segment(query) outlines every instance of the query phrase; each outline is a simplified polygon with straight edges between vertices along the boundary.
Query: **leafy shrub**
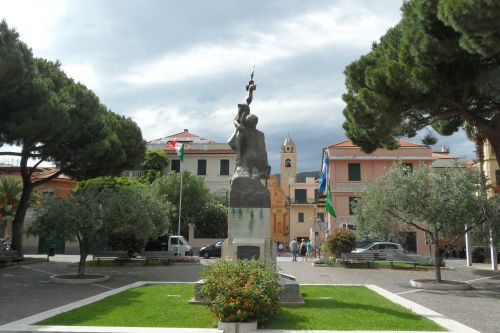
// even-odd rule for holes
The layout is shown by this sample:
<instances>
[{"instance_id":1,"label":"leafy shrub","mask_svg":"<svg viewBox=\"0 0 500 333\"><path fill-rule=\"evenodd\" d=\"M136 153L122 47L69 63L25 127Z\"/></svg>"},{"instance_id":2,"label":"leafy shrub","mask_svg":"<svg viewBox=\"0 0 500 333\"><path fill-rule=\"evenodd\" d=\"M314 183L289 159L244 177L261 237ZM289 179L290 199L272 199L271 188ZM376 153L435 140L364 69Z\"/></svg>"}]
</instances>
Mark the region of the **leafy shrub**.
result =
<instances>
[{"instance_id":1,"label":"leafy shrub","mask_svg":"<svg viewBox=\"0 0 500 333\"><path fill-rule=\"evenodd\" d=\"M279 295L281 291L276 270L264 261L246 260L237 260L231 261L220 259L203 271L201 276L204 281L202 288L203 297L209 308L216 316L220 320L224 322L243 322L253 320L257 320L262 323L278 311L279 303Z\"/></svg>"},{"instance_id":2,"label":"leafy shrub","mask_svg":"<svg viewBox=\"0 0 500 333\"><path fill-rule=\"evenodd\" d=\"M354 234L351 230L347 229L337 229L330 235L329 235L324 244L324 248L330 253L335 255L336 257L340 257L341 253L351 252L356 246L356 238Z\"/></svg>"},{"instance_id":3,"label":"leafy shrub","mask_svg":"<svg viewBox=\"0 0 500 333\"><path fill-rule=\"evenodd\" d=\"M419 265L424 266L435 267L434 258L430 256L426 256L420 261ZM445 267L445 263L443 259L440 266L443 267Z\"/></svg>"}]
</instances>

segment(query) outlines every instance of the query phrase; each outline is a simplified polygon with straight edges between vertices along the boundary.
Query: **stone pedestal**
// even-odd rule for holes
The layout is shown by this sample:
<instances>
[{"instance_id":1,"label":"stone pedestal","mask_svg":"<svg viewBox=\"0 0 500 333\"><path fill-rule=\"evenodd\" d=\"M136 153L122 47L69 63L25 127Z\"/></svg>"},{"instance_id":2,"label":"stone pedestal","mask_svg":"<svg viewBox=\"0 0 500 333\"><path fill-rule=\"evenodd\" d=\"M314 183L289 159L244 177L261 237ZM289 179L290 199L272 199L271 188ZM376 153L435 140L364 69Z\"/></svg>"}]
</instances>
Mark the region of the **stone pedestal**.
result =
<instances>
[{"instance_id":1,"label":"stone pedestal","mask_svg":"<svg viewBox=\"0 0 500 333\"><path fill-rule=\"evenodd\" d=\"M271 209L270 194L266 187L257 179L249 177L239 177L237 176L232 179L228 216L228 238L224 241L222 249L222 257L229 260L240 259L264 259L276 264L277 249L271 238L272 234L271 223Z\"/></svg>"},{"instance_id":2,"label":"stone pedestal","mask_svg":"<svg viewBox=\"0 0 500 333\"><path fill-rule=\"evenodd\" d=\"M229 259L264 259L276 264L277 249L271 238L270 208L229 207L228 216L228 238L224 241L222 249L222 258Z\"/></svg>"}]
</instances>

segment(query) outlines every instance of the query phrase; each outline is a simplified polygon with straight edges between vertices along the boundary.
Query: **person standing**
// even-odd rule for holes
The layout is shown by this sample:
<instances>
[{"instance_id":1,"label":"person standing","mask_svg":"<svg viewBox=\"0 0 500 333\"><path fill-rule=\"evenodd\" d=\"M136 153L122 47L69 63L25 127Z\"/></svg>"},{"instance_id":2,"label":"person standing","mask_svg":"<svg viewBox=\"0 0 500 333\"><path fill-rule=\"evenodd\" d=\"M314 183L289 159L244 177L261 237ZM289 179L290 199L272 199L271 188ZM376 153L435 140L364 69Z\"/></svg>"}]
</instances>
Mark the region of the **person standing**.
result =
<instances>
[{"instance_id":1,"label":"person standing","mask_svg":"<svg viewBox=\"0 0 500 333\"><path fill-rule=\"evenodd\" d=\"M307 246L306 245L305 239L302 239L299 248L299 253L303 261L307 260L306 257Z\"/></svg>"},{"instance_id":2,"label":"person standing","mask_svg":"<svg viewBox=\"0 0 500 333\"><path fill-rule=\"evenodd\" d=\"M296 263L297 259L298 244L297 242L295 237L290 243L289 247L292 254L292 262L295 261Z\"/></svg>"},{"instance_id":3,"label":"person standing","mask_svg":"<svg viewBox=\"0 0 500 333\"><path fill-rule=\"evenodd\" d=\"M308 257L309 258L311 255L311 244L310 240L307 240L306 245L306 262Z\"/></svg>"},{"instance_id":4,"label":"person standing","mask_svg":"<svg viewBox=\"0 0 500 333\"><path fill-rule=\"evenodd\" d=\"M278 256L282 256L284 248L284 244L282 242L278 242Z\"/></svg>"}]
</instances>

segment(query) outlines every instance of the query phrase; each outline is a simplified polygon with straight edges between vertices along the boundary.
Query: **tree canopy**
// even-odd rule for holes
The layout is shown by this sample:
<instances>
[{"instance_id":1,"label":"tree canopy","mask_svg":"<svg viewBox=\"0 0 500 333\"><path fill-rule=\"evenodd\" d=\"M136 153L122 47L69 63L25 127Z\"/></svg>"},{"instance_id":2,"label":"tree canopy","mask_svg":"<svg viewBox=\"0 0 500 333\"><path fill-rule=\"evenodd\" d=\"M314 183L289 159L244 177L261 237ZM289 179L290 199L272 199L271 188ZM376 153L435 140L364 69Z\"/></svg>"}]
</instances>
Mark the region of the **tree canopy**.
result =
<instances>
[{"instance_id":1,"label":"tree canopy","mask_svg":"<svg viewBox=\"0 0 500 333\"><path fill-rule=\"evenodd\" d=\"M69 241L78 240L80 248L80 262L78 274L84 276L85 261L87 254L99 244L107 243L110 248L117 250L127 250L130 254L134 252L140 252L147 240L165 231L168 225L168 213L170 209L170 203L163 203L156 199L149 188L135 181L126 182L123 178L102 177L86 181L83 185L76 189L68 200L53 200L38 209L36 219L29 232L56 240Z\"/></svg>"},{"instance_id":2,"label":"tree canopy","mask_svg":"<svg viewBox=\"0 0 500 333\"><path fill-rule=\"evenodd\" d=\"M63 173L78 180L103 175L117 175L124 169L137 167L144 158L145 147L140 128L129 118L115 114L99 101L98 97L81 83L76 83L62 71L60 63L33 57L31 50L20 40L16 31L9 28L5 20L0 23L0 124L0 143L5 143L19 147L21 151L0 152L0 155L8 155L19 156L23 190L13 223L13 247L22 254L22 234L24 219L33 188L47 182ZM46 178L32 181L33 172L44 160L56 164L60 170ZM33 168L28 168L28 162L30 158L38 160Z\"/></svg>"},{"instance_id":3,"label":"tree canopy","mask_svg":"<svg viewBox=\"0 0 500 333\"><path fill-rule=\"evenodd\" d=\"M141 165L141 166L144 171L144 176L141 177L141 181L151 183L156 179L162 176L164 169L169 165L169 160L165 151L161 150L147 150L145 156L144 160Z\"/></svg>"},{"instance_id":4,"label":"tree canopy","mask_svg":"<svg viewBox=\"0 0 500 333\"><path fill-rule=\"evenodd\" d=\"M93 246L104 240L102 217L99 198L93 193L88 192L77 196L72 196L67 200L51 200L43 207L38 208L37 217L28 230L29 233L46 237L54 240L71 241L77 240L79 244L80 254L80 260L78 270L78 274L81 278L85 273L85 263L87 255L93 248Z\"/></svg>"},{"instance_id":5,"label":"tree canopy","mask_svg":"<svg viewBox=\"0 0 500 333\"><path fill-rule=\"evenodd\" d=\"M452 243L470 229L484 224L486 220L480 208L485 207L482 202L485 198L477 195L479 178L477 170L471 170L463 168L450 168L443 170L438 170L422 165L412 171L404 166L395 165L388 170L387 174L378 178L376 182L367 185L354 209L357 219L358 232L362 234L368 232L372 235L395 235L399 232L406 232L412 227L422 231L436 244L435 251L436 279L440 281L441 277L439 268L442 257L439 248L440 239Z\"/></svg>"},{"instance_id":6,"label":"tree canopy","mask_svg":"<svg viewBox=\"0 0 500 333\"><path fill-rule=\"evenodd\" d=\"M500 36L500 2L491 0L464 1L446 0L427 1L423 0L409 0L402 3L402 20L383 35L378 43L374 43L371 51L345 68L347 92L343 96L346 106L344 113L346 120L343 126L349 138L366 152L371 152L380 147L391 149L397 148L396 139L400 137L414 137L420 129L430 126L441 135L450 135L458 131L467 120L480 130L496 151L500 151ZM437 142L433 136L427 135L423 143L431 144ZM500 162L500 153L497 158Z\"/></svg>"},{"instance_id":7,"label":"tree canopy","mask_svg":"<svg viewBox=\"0 0 500 333\"><path fill-rule=\"evenodd\" d=\"M194 223L197 230L197 234L202 234L206 237L221 237L227 233L227 211L226 206L223 202L212 195L205 186L204 181L202 177L192 175L189 171L183 171L181 226L181 234L187 235L188 227L188 223ZM152 185L153 191L162 202L170 202L175 207L170 212L169 219L172 223L169 231L177 233L177 223L179 216L180 173L172 173L167 176L157 179Z\"/></svg>"}]
</instances>

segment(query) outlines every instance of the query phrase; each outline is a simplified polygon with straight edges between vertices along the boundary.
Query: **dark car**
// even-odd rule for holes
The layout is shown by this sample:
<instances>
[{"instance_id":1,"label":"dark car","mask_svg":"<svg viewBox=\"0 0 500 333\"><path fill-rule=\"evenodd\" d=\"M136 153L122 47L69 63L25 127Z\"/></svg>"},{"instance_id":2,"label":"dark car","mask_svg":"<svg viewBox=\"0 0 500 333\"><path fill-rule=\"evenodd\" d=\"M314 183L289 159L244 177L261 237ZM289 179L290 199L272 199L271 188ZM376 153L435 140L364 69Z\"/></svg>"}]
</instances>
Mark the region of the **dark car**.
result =
<instances>
[{"instance_id":1,"label":"dark car","mask_svg":"<svg viewBox=\"0 0 500 333\"><path fill-rule=\"evenodd\" d=\"M199 256L204 258L207 259L211 257L221 257L221 251L222 243L223 241L221 240L200 249Z\"/></svg>"}]
</instances>

